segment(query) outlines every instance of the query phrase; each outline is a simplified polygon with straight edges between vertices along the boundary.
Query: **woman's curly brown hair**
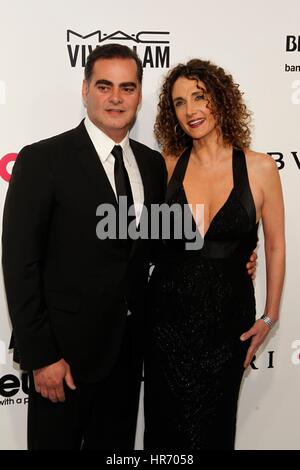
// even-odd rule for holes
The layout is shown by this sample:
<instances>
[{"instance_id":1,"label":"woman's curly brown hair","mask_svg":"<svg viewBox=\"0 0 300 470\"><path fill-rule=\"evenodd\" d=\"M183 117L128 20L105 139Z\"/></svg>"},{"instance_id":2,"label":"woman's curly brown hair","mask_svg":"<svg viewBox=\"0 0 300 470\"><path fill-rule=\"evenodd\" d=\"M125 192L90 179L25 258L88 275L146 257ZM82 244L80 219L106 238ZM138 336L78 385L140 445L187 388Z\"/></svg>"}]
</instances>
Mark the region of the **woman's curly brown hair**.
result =
<instances>
[{"instance_id":1,"label":"woman's curly brown hair","mask_svg":"<svg viewBox=\"0 0 300 470\"><path fill-rule=\"evenodd\" d=\"M159 98L158 111L154 128L154 133L160 147L165 154L177 156L187 147L192 145L192 140L180 127L178 123L172 98L172 91L174 84L179 77L184 77L190 79L200 80L205 84L210 101L211 108L222 135L224 143L231 144L236 147L243 148L249 147L251 139L251 133L249 127L251 114L244 103L242 98L242 94L239 89L239 85L234 82L231 74L226 74L223 68L217 66L211 62L198 59L193 59L184 64L179 64L168 73L163 84Z\"/></svg>"}]
</instances>

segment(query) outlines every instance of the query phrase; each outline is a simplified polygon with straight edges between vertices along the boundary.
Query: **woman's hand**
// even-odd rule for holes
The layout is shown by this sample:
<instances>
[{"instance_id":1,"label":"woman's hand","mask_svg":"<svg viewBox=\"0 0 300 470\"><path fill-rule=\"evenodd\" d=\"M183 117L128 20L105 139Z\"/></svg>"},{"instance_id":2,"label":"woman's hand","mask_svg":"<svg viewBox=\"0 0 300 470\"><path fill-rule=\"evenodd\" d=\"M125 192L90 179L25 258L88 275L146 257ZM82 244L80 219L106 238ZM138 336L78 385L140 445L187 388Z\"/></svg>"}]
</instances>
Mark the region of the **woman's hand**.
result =
<instances>
[{"instance_id":1,"label":"woman's hand","mask_svg":"<svg viewBox=\"0 0 300 470\"><path fill-rule=\"evenodd\" d=\"M251 342L249 347L247 351L246 357L244 363L244 368L248 367L261 344L263 343L271 328L262 320L258 319L249 330L244 333L240 336L240 341L245 341L252 337Z\"/></svg>"}]
</instances>

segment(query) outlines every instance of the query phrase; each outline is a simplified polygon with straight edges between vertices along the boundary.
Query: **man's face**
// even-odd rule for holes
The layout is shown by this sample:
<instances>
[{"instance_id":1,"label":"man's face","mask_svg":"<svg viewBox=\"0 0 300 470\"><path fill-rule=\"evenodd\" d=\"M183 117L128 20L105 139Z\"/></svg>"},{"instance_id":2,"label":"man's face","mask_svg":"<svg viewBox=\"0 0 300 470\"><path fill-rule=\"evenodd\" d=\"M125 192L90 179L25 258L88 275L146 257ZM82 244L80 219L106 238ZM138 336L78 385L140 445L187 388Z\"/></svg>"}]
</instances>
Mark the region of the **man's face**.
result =
<instances>
[{"instance_id":1,"label":"man's face","mask_svg":"<svg viewBox=\"0 0 300 470\"><path fill-rule=\"evenodd\" d=\"M137 65L133 59L119 58L111 59L99 59L95 62L92 75L90 81L83 80L82 95L87 109L87 113L91 121L106 134L116 142L120 142L124 137L134 120L136 115L137 109L141 99L141 84L137 77Z\"/></svg>"}]
</instances>

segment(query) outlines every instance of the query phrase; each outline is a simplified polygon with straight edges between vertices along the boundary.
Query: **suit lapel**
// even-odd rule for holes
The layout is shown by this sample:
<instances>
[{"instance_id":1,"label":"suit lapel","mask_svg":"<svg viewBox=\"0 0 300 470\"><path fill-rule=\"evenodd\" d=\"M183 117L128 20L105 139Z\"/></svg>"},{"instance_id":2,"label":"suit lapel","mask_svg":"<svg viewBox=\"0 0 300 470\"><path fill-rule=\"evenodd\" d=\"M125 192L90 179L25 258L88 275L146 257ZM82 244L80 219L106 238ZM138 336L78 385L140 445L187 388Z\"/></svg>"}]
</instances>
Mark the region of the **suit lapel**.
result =
<instances>
[{"instance_id":1,"label":"suit lapel","mask_svg":"<svg viewBox=\"0 0 300 470\"><path fill-rule=\"evenodd\" d=\"M151 193L151 187L150 172L148 164L146 152L143 151L143 147L137 142L130 139L130 145L134 154L140 173L143 185L144 193L144 206L143 211L144 213L145 207L149 214L150 212L150 206L152 198ZM130 254L130 260L133 257L141 241L139 238L133 242ZM143 212L141 215L141 219L143 218Z\"/></svg>"},{"instance_id":2,"label":"suit lapel","mask_svg":"<svg viewBox=\"0 0 300 470\"><path fill-rule=\"evenodd\" d=\"M137 142L130 139L130 145L134 154L140 173L142 180L144 191L144 205L148 208L149 204L151 200L151 188L150 173L146 155L141 146Z\"/></svg>"},{"instance_id":3,"label":"suit lapel","mask_svg":"<svg viewBox=\"0 0 300 470\"><path fill-rule=\"evenodd\" d=\"M117 203L115 194L105 171L99 157L82 121L75 131L74 151L80 165L87 176L100 202L110 203L116 206Z\"/></svg>"},{"instance_id":4,"label":"suit lapel","mask_svg":"<svg viewBox=\"0 0 300 470\"><path fill-rule=\"evenodd\" d=\"M116 197L99 157L87 132L83 120L78 127L74 131L74 154L93 188L96 195L99 199L99 203L103 202L112 204L117 207ZM144 192L144 206L150 211L151 191L151 186L149 166L147 162L147 156L142 147L137 142L130 140L130 145L135 156L142 180ZM139 239L132 243L129 259L131 259L133 256L140 241Z\"/></svg>"}]
</instances>

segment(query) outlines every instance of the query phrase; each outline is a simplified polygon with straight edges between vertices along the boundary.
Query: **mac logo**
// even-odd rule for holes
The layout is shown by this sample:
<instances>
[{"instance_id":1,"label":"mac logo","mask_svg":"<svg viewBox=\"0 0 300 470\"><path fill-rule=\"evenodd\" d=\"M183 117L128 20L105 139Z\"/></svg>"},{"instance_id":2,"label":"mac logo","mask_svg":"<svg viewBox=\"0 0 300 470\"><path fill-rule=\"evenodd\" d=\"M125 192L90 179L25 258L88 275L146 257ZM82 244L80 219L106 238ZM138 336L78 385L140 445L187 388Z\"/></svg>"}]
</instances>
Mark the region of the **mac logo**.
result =
<instances>
[{"instance_id":1,"label":"mac logo","mask_svg":"<svg viewBox=\"0 0 300 470\"><path fill-rule=\"evenodd\" d=\"M67 33L67 50L71 67L75 67L79 66L84 67L88 56L95 47L107 41L120 43L124 43L135 50L141 59L144 67L157 68L168 68L170 63L170 42L169 38L170 32L166 31L157 31L151 30L143 31L139 31L135 33L127 33L121 30L117 30L111 33L105 33L100 29L86 34L82 34L68 28Z\"/></svg>"}]
</instances>

